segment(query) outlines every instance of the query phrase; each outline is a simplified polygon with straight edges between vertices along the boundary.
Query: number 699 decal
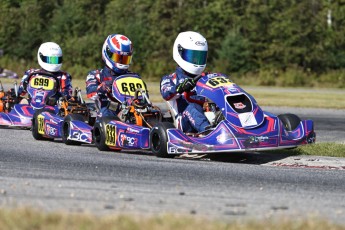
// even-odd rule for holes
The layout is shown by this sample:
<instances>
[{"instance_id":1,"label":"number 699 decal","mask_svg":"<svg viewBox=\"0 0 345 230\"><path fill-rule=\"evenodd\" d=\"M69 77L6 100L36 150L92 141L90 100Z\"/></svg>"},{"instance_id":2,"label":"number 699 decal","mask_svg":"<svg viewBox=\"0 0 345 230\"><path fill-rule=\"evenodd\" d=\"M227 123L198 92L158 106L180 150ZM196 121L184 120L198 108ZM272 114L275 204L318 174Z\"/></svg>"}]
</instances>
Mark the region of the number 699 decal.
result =
<instances>
[{"instance_id":1,"label":"number 699 decal","mask_svg":"<svg viewBox=\"0 0 345 230\"><path fill-rule=\"evenodd\" d=\"M30 79L30 86L33 88L41 88L45 90L52 90L55 86L55 81L51 78L50 78L43 76L36 76Z\"/></svg>"}]
</instances>

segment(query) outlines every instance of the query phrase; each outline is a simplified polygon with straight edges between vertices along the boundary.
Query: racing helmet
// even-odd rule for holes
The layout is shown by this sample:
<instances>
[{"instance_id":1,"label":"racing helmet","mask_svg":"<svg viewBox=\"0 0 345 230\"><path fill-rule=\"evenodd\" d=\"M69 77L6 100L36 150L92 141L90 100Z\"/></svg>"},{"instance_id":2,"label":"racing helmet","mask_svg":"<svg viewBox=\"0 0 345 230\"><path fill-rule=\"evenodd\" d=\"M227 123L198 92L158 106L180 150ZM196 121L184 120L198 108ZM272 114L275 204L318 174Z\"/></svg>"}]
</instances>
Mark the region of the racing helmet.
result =
<instances>
[{"instance_id":1,"label":"racing helmet","mask_svg":"<svg viewBox=\"0 0 345 230\"><path fill-rule=\"evenodd\" d=\"M47 71L52 72L56 72L60 70L62 65L62 50L59 45L53 42L48 42L41 44L41 45L38 50L37 56L38 62L41 67Z\"/></svg>"},{"instance_id":2,"label":"racing helmet","mask_svg":"<svg viewBox=\"0 0 345 230\"><path fill-rule=\"evenodd\" d=\"M107 67L118 73L122 73L126 71L128 69L131 62L132 57L133 49L132 43L129 38L123 35L119 34L113 34L108 36L103 45L102 50L102 58L104 61Z\"/></svg>"},{"instance_id":3,"label":"racing helmet","mask_svg":"<svg viewBox=\"0 0 345 230\"><path fill-rule=\"evenodd\" d=\"M208 47L206 39L200 34L196 32L190 31L185 32L181 32L175 40L173 48L173 58L178 65L185 71L193 75L200 75L204 70L206 66Z\"/></svg>"}]
</instances>

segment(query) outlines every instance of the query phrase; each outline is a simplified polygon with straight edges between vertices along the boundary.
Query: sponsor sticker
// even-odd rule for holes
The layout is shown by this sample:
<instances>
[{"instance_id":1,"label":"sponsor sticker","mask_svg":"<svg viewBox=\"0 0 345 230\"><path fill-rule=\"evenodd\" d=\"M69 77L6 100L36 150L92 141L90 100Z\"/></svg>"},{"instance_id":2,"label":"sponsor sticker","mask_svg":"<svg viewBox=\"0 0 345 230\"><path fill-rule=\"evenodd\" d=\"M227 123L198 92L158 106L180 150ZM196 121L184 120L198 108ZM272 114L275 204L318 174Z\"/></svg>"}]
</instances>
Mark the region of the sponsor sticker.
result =
<instances>
[{"instance_id":1,"label":"sponsor sticker","mask_svg":"<svg viewBox=\"0 0 345 230\"><path fill-rule=\"evenodd\" d=\"M121 134L120 137L120 143L124 146L129 146L134 147L132 146L137 146L138 142L138 139L134 137L129 136L125 134Z\"/></svg>"},{"instance_id":2,"label":"sponsor sticker","mask_svg":"<svg viewBox=\"0 0 345 230\"><path fill-rule=\"evenodd\" d=\"M241 102L237 102L239 103L234 103L234 107L237 109L243 109L247 106L245 105Z\"/></svg>"},{"instance_id":3,"label":"sponsor sticker","mask_svg":"<svg viewBox=\"0 0 345 230\"><path fill-rule=\"evenodd\" d=\"M47 123L46 128L48 135L55 136L57 135L57 129L53 127L48 124Z\"/></svg>"},{"instance_id":4,"label":"sponsor sticker","mask_svg":"<svg viewBox=\"0 0 345 230\"><path fill-rule=\"evenodd\" d=\"M130 127L126 129L128 130L126 131L133 133L139 133L140 131L132 128Z\"/></svg>"},{"instance_id":5,"label":"sponsor sticker","mask_svg":"<svg viewBox=\"0 0 345 230\"><path fill-rule=\"evenodd\" d=\"M230 140L232 137L233 136L227 133L224 132L222 133L216 137L218 143L223 144L228 140Z\"/></svg>"},{"instance_id":6,"label":"sponsor sticker","mask_svg":"<svg viewBox=\"0 0 345 230\"><path fill-rule=\"evenodd\" d=\"M170 79L164 79L161 83L161 85L163 85L170 82Z\"/></svg>"},{"instance_id":7,"label":"sponsor sticker","mask_svg":"<svg viewBox=\"0 0 345 230\"><path fill-rule=\"evenodd\" d=\"M244 113L238 114L238 116L242 126L245 127L257 125L257 122L253 113L254 112L246 112L248 113Z\"/></svg>"},{"instance_id":8,"label":"sponsor sticker","mask_svg":"<svg viewBox=\"0 0 345 230\"><path fill-rule=\"evenodd\" d=\"M205 42L199 41L198 41L194 43L198 46L205 46L206 45Z\"/></svg>"},{"instance_id":9,"label":"sponsor sticker","mask_svg":"<svg viewBox=\"0 0 345 230\"><path fill-rule=\"evenodd\" d=\"M83 133L79 131L76 131L72 133L72 138L71 138L72 140L85 141L85 143L88 139L88 135L85 133Z\"/></svg>"}]
</instances>

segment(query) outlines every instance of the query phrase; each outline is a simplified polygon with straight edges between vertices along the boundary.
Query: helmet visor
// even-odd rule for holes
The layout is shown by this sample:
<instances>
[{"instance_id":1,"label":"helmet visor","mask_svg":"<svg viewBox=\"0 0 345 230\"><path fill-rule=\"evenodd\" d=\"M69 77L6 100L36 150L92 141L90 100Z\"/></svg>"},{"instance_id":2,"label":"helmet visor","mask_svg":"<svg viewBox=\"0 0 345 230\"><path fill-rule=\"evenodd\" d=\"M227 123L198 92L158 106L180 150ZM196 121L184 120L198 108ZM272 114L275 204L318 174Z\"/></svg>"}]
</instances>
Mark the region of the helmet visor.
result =
<instances>
[{"instance_id":1,"label":"helmet visor","mask_svg":"<svg viewBox=\"0 0 345 230\"><path fill-rule=\"evenodd\" d=\"M108 57L112 59L115 63L126 65L129 65L131 63L132 55L123 55L116 53L112 53L109 49L109 48L106 50L107 52Z\"/></svg>"},{"instance_id":2,"label":"helmet visor","mask_svg":"<svg viewBox=\"0 0 345 230\"><path fill-rule=\"evenodd\" d=\"M41 59L44 63L53 64L61 64L62 62L62 56L46 56L41 53L39 54Z\"/></svg>"},{"instance_id":3,"label":"helmet visor","mask_svg":"<svg viewBox=\"0 0 345 230\"><path fill-rule=\"evenodd\" d=\"M207 56L207 51L194 50L186 49L182 48L184 47L180 47L180 54L183 60L184 60L190 63L198 65L204 65L206 64Z\"/></svg>"}]
</instances>

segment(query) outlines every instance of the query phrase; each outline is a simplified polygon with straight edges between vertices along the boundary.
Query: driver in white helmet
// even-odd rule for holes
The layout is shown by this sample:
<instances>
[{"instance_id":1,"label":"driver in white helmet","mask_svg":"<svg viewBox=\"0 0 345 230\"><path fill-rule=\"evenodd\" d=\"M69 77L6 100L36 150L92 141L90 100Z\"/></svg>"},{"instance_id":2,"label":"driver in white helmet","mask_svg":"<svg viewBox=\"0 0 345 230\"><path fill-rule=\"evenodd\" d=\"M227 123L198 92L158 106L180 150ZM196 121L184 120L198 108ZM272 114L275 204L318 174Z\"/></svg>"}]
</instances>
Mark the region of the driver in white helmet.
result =
<instances>
[{"instance_id":1,"label":"driver in white helmet","mask_svg":"<svg viewBox=\"0 0 345 230\"><path fill-rule=\"evenodd\" d=\"M71 84L72 79L70 74L61 70L62 62L62 50L59 45L53 42L46 42L40 45L38 50L37 55L38 62L41 68L37 69L32 68L26 71L22 79L18 91L19 96L24 96L27 92L27 86L29 82L29 77L33 76L37 73L38 74L42 74L46 73L55 76L59 83L59 88L58 93L54 96L55 100L53 101L57 102L60 97L64 96L68 99L70 99L72 95L72 82Z\"/></svg>"},{"instance_id":2,"label":"driver in white helmet","mask_svg":"<svg viewBox=\"0 0 345 230\"><path fill-rule=\"evenodd\" d=\"M206 39L199 33L191 31L186 32L181 32L176 39L173 46L173 58L178 65L175 72L168 75L163 76L160 83L160 90L163 97L169 104L170 109L173 110L173 115L177 115L175 117L177 127L185 132L203 132L210 124L203 111L204 98L196 96L193 90L196 83L193 79L198 76L208 74L203 72L206 66L207 55L208 51L208 45Z\"/></svg>"}]
</instances>

